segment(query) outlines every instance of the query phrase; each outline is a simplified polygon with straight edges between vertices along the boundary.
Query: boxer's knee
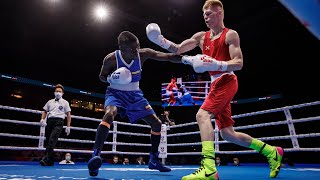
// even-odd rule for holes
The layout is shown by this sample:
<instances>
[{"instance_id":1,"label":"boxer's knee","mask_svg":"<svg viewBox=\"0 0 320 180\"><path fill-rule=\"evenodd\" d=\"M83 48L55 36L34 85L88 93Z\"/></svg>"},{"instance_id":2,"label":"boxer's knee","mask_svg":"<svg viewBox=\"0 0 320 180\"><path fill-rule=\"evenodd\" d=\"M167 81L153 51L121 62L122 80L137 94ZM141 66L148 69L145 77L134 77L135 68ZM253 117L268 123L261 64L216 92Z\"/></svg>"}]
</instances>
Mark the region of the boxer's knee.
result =
<instances>
[{"instance_id":1,"label":"boxer's knee","mask_svg":"<svg viewBox=\"0 0 320 180\"><path fill-rule=\"evenodd\" d=\"M225 140L229 141L233 141L235 139L236 133L233 129L232 127L227 127L222 129L221 128L220 133L221 137Z\"/></svg>"},{"instance_id":2,"label":"boxer's knee","mask_svg":"<svg viewBox=\"0 0 320 180\"><path fill-rule=\"evenodd\" d=\"M162 126L161 120L154 114L152 114L147 116L143 118L142 118L147 124L151 126L151 133L154 132L158 134L160 134L161 128L161 124Z\"/></svg>"},{"instance_id":3,"label":"boxer's knee","mask_svg":"<svg viewBox=\"0 0 320 180\"><path fill-rule=\"evenodd\" d=\"M114 118L117 114L117 107L113 106L107 106L105 111L105 115L103 117L102 121L107 123L111 125L114 119Z\"/></svg>"},{"instance_id":4,"label":"boxer's knee","mask_svg":"<svg viewBox=\"0 0 320 180\"><path fill-rule=\"evenodd\" d=\"M202 124L206 122L211 120L211 115L206 111L201 109L197 112L196 117L196 119L198 123L198 124Z\"/></svg>"},{"instance_id":5,"label":"boxer's knee","mask_svg":"<svg viewBox=\"0 0 320 180\"><path fill-rule=\"evenodd\" d=\"M151 127L152 132L160 133L161 129L161 125L162 125L161 121L155 114L149 116L145 119L147 122Z\"/></svg>"},{"instance_id":6,"label":"boxer's knee","mask_svg":"<svg viewBox=\"0 0 320 180\"><path fill-rule=\"evenodd\" d=\"M160 119L156 118L153 120L152 126L151 124L151 128L153 132L157 132L157 133L161 131L161 127L162 123L161 123Z\"/></svg>"}]
</instances>

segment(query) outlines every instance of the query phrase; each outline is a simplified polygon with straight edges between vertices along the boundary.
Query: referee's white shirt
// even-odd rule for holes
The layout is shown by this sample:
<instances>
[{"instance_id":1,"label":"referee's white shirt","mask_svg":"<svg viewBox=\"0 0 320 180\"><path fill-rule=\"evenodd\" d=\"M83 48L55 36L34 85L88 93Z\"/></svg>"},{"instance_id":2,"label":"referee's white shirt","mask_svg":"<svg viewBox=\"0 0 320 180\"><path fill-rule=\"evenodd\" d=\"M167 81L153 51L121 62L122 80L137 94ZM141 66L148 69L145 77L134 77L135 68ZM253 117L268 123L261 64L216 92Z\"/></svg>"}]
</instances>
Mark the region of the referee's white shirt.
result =
<instances>
[{"instance_id":1,"label":"referee's white shirt","mask_svg":"<svg viewBox=\"0 0 320 180\"><path fill-rule=\"evenodd\" d=\"M66 115L66 113L71 111L71 109L69 105L69 102L62 98L58 99L60 100L53 99L49 100L45 105L43 108L48 114L47 118L60 118L65 119Z\"/></svg>"}]
</instances>

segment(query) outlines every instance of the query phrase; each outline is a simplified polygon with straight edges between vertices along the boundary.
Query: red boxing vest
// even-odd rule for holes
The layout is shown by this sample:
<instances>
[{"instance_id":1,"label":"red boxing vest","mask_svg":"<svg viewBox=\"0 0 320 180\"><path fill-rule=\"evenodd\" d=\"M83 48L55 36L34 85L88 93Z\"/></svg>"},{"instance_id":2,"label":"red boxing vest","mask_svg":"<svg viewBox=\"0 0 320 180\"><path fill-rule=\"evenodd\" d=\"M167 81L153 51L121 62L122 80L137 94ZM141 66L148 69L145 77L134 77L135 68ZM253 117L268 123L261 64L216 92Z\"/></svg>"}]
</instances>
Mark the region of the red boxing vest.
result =
<instances>
[{"instance_id":1,"label":"red boxing vest","mask_svg":"<svg viewBox=\"0 0 320 180\"><path fill-rule=\"evenodd\" d=\"M231 59L229 52L229 46L225 44L226 33L227 33L229 29L228 28L224 28L222 33L219 38L216 39L212 41L210 39L210 31L207 31L205 35L202 51L202 53L212 57L216 59L217 60L223 61L227 61ZM213 75L221 73L221 71L209 71L210 76Z\"/></svg>"}]
</instances>

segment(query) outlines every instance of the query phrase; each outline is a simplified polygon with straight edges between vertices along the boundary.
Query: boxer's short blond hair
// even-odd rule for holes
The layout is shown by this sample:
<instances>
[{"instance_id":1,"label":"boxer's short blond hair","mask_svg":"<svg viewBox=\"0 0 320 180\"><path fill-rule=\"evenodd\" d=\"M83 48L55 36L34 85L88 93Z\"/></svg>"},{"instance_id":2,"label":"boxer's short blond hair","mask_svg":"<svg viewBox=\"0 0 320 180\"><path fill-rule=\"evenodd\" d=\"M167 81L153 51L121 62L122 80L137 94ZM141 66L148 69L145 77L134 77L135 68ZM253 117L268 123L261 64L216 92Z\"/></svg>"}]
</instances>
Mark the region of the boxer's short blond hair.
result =
<instances>
[{"instance_id":1,"label":"boxer's short blond hair","mask_svg":"<svg viewBox=\"0 0 320 180\"><path fill-rule=\"evenodd\" d=\"M220 6L223 10L223 5L221 1L219 0L206 0L203 6L202 10L204 11L206 9L210 8L212 6L216 6L214 5Z\"/></svg>"}]
</instances>

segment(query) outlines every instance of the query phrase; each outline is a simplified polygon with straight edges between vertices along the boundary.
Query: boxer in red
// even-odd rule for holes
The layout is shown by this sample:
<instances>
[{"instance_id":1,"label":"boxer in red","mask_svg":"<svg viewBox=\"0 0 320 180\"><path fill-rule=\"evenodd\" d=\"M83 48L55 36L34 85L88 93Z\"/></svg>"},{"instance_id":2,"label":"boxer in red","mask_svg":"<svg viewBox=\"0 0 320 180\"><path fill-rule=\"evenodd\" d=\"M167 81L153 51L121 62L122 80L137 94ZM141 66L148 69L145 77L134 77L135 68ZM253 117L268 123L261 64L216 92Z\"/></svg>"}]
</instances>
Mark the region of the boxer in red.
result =
<instances>
[{"instance_id":1,"label":"boxer in red","mask_svg":"<svg viewBox=\"0 0 320 180\"><path fill-rule=\"evenodd\" d=\"M175 96L174 95L174 91L176 91L178 89L176 83L176 78L174 77L170 79L172 80L171 81L166 88L166 94L169 95L169 99L168 106L172 105L173 106L176 102Z\"/></svg>"},{"instance_id":2,"label":"boxer in red","mask_svg":"<svg viewBox=\"0 0 320 180\"><path fill-rule=\"evenodd\" d=\"M270 177L274 178L279 174L281 162L283 155L283 149L280 147L272 146L263 142L244 133L236 132L233 127L234 122L231 116L231 106L230 102L238 90L238 82L237 77L234 72L242 69L243 65L243 57L240 45L240 39L238 33L234 30L225 27L224 22L224 10L222 2L218 0L206 0L202 8L204 20L209 30L195 33L192 37L181 42L181 44L176 44L164 38L158 25L154 23L149 24L146 29L149 40L173 53L180 54L190 51L197 47L201 47L202 53L195 56L183 56L182 61L185 64L191 65L197 73L209 72L211 79L210 91L207 96L203 104L198 111L196 117L200 131L202 146L202 159L200 168L190 175L182 177L183 180L208 179L219 179L218 172L215 166L214 139L214 130L211 122L211 118L215 118L217 124L221 135L225 140L229 141L241 146L253 149L267 157L270 167Z\"/></svg>"}]
</instances>

